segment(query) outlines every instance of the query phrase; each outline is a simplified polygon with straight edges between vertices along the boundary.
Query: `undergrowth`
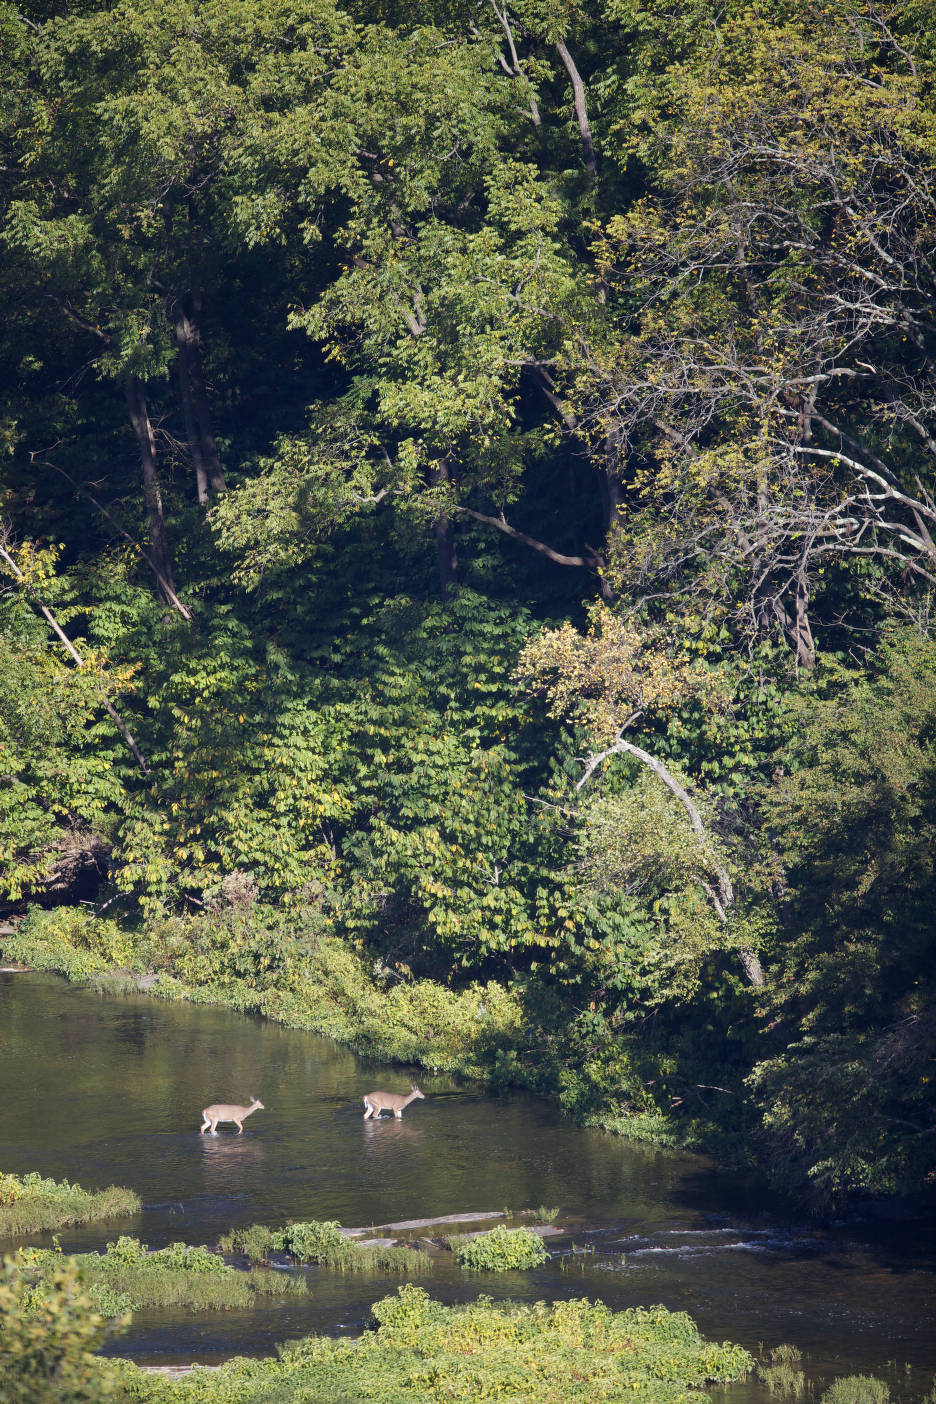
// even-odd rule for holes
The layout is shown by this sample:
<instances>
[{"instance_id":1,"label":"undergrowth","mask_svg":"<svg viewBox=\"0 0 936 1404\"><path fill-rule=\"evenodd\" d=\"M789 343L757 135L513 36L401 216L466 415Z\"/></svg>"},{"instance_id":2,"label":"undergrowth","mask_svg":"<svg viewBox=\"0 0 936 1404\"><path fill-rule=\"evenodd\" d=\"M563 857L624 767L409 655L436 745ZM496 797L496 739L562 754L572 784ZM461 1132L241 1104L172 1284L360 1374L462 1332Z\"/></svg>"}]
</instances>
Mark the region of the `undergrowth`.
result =
<instances>
[{"instance_id":1,"label":"undergrowth","mask_svg":"<svg viewBox=\"0 0 936 1404\"><path fill-rule=\"evenodd\" d=\"M863 1375L854 1375L837 1379L823 1394L821 1404L888 1404L890 1393L888 1385L877 1378Z\"/></svg>"}]
</instances>

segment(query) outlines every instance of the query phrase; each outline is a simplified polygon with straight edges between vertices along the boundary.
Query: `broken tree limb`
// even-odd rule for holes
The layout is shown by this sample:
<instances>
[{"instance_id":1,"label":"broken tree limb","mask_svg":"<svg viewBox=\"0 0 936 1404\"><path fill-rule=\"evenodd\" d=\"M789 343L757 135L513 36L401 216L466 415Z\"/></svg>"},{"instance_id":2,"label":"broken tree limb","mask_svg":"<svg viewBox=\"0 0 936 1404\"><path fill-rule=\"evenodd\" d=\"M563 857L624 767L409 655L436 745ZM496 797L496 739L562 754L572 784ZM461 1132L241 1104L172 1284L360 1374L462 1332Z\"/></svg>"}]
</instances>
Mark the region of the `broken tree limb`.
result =
<instances>
[{"instance_id":1,"label":"broken tree limb","mask_svg":"<svg viewBox=\"0 0 936 1404\"><path fill-rule=\"evenodd\" d=\"M579 792L601 764L615 753L632 755L656 774L679 801L686 813L701 846L706 845L707 837L700 811L686 790L675 778L664 763L650 753L619 736L608 750L589 756L584 773L575 786ZM717 891L707 882L702 883L721 921L727 923L729 910L735 898L729 872L707 852L707 859L717 881ZM752 985L761 986L764 982L763 968L756 954L749 947L739 947L739 955L746 977Z\"/></svg>"}]
</instances>

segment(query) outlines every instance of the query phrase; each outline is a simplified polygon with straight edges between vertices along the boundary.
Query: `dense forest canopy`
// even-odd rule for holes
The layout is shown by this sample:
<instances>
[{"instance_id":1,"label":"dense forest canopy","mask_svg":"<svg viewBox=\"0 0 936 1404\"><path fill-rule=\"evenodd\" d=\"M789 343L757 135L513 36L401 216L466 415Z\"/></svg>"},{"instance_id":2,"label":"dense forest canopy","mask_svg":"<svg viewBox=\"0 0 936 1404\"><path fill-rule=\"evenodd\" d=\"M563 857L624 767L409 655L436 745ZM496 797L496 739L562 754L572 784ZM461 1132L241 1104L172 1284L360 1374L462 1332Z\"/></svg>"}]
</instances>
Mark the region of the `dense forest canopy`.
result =
<instances>
[{"instance_id":1,"label":"dense forest canopy","mask_svg":"<svg viewBox=\"0 0 936 1404\"><path fill-rule=\"evenodd\" d=\"M933 1186L936 1071L932 947L936 821L936 9L931 2L623 0L206 0L81 0L15 4L0 2L0 861L6 915L121 933L120 951L200 951L207 978L301 988L306 948L327 940L379 983L434 981L442 994L491 981L517 1000L524 1036L496 1053L500 1074L557 1094L574 1114L735 1149L815 1200Z\"/></svg>"}]
</instances>

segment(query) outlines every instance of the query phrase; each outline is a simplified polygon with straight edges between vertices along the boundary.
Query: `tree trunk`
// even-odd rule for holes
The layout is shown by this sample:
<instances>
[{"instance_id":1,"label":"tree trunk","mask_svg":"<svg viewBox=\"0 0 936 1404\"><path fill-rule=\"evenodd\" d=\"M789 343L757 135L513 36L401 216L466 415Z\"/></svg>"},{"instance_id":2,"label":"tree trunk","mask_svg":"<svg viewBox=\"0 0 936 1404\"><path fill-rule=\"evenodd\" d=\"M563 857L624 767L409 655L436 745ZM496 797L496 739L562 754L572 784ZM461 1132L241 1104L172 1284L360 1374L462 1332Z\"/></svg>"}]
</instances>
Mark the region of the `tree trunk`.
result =
<instances>
[{"instance_id":1,"label":"tree trunk","mask_svg":"<svg viewBox=\"0 0 936 1404\"><path fill-rule=\"evenodd\" d=\"M167 603L171 603L175 592L171 557L165 527L161 490L158 474L155 440L149 415L144 385L135 375L126 382L126 393L129 416L137 441L142 471L144 500L149 528L151 547L151 561L156 578L158 595Z\"/></svg>"},{"instance_id":2,"label":"tree trunk","mask_svg":"<svg viewBox=\"0 0 936 1404\"><path fill-rule=\"evenodd\" d=\"M438 580L441 597L445 600L450 598L457 583L457 562L455 529L452 517L447 512L440 512L435 523ZM443 457L437 461L432 471L432 484L436 485L452 481L448 458Z\"/></svg>"},{"instance_id":3,"label":"tree trunk","mask_svg":"<svg viewBox=\"0 0 936 1404\"><path fill-rule=\"evenodd\" d=\"M588 118L584 85L576 65L564 41L560 40L555 45L572 83L574 107L582 141L585 165L591 176L595 175L597 167L592 135Z\"/></svg>"},{"instance_id":4,"label":"tree trunk","mask_svg":"<svg viewBox=\"0 0 936 1404\"><path fill-rule=\"evenodd\" d=\"M797 574L796 583L795 612L795 641L797 666L811 672L815 665L815 646L809 618L809 594L805 568L801 568Z\"/></svg>"},{"instance_id":5,"label":"tree trunk","mask_svg":"<svg viewBox=\"0 0 936 1404\"><path fill-rule=\"evenodd\" d=\"M211 411L203 375L197 295L190 295L177 301L175 305L175 333L179 352L178 361L179 380L188 442L195 469L198 500L201 505L207 505L209 488L216 493L224 491L226 486L212 423Z\"/></svg>"}]
</instances>

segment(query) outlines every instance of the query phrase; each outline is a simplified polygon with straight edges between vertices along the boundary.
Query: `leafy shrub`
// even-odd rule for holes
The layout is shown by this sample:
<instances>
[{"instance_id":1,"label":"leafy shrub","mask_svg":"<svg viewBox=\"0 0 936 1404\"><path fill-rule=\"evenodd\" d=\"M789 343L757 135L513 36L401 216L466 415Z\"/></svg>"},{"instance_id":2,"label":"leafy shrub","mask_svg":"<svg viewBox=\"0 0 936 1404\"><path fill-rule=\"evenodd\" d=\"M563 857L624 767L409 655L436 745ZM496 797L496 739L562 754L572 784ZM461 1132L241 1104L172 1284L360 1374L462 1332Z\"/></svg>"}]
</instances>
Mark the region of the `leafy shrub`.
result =
<instances>
[{"instance_id":1,"label":"leafy shrub","mask_svg":"<svg viewBox=\"0 0 936 1404\"><path fill-rule=\"evenodd\" d=\"M44 1178L35 1171L21 1177L11 1174L0 1174L0 1238L49 1231L99 1220L128 1216L140 1212L141 1200L132 1191L113 1186L98 1192L89 1192L76 1184Z\"/></svg>"},{"instance_id":2,"label":"leafy shrub","mask_svg":"<svg viewBox=\"0 0 936 1404\"><path fill-rule=\"evenodd\" d=\"M114 1243L108 1243L106 1255L112 1262L141 1268L153 1272L167 1271L224 1276L232 1271L219 1256L203 1246L187 1245L181 1242L174 1242L162 1249L152 1251L137 1239L123 1235Z\"/></svg>"},{"instance_id":3,"label":"leafy shrub","mask_svg":"<svg viewBox=\"0 0 936 1404\"><path fill-rule=\"evenodd\" d=\"M128 1293L116 1291L105 1283L94 1283L88 1290L88 1296L92 1310L96 1312L102 1317L109 1320L122 1316L131 1311L134 1305Z\"/></svg>"},{"instance_id":4,"label":"leafy shrub","mask_svg":"<svg viewBox=\"0 0 936 1404\"><path fill-rule=\"evenodd\" d=\"M288 1253L299 1261L321 1263L342 1255L349 1246L349 1241L341 1232L339 1221L310 1221L289 1224L281 1232L274 1235L273 1247Z\"/></svg>"},{"instance_id":5,"label":"leafy shrub","mask_svg":"<svg viewBox=\"0 0 936 1404\"><path fill-rule=\"evenodd\" d=\"M506 1271L536 1267L548 1259L548 1254L540 1237L528 1228L509 1229L500 1225L489 1232L456 1242L454 1249L461 1268L490 1271Z\"/></svg>"},{"instance_id":6,"label":"leafy shrub","mask_svg":"<svg viewBox=\"0 0 936 1404\"><path fill-rule=\"evenodd\" d=\"M89 1296L76 1262L60 1257L46 1278L40 1298L35 1291L35 1267L20 1255L3 1259L0 1271L0 1404L94 1404L109 1393L113 1367L94 1356L105 1335L105 1321Z\"/></svg>"},{"instance_id":7,"label":"leafy shrub","mask_svg":"<svg viewBox=\"0 0 936 1404\"><path fill-rule=\"evenodd\" d=\"M463 1306L445 1307L415 1285L407 1284L372 1308L377 1327L356 1342L312 1339L285 1347L276 1385L278 1404L298 1404L302 1398L379 1399L382 1404L419 1404L428 1399L482 1401L507 1398L522 1404L583 1404L640 1399L645 1404L688 1404L690 1393L710 1380L737 1380L749 1372L752 1358L740 1347L704 1343L690 1319L660 1307L615 1313L602 1304L579 1301L532 1305L494 1302L485 1298ZM237 1398L264 1399L262 1378L254 1376L253 1392ZM222 1370L217 1401L227 1384ZM319 1392L324 1379L333 1393ZM214 1404L209 1392L204 1404Z\"/></svg>"},{"instance_id":8,"label":"leafy shrub","mask_svg":"<svg viewBox=\"0 0 936 1404\"><path fill-rule=\"evenodd\" d=\"M821 1404L888 1404L890 1397L889 1387L885 1382L869 1376L860 1375L837 1378L822 1396Z\"/></svg>"},{"instance_id":9,"label":"leafy shrub","mask_svg":"<svg viewBox=\"0 0 936 1404\"><path fill-rule=\"evenodd\" d=\"M96 918L84 907L61 906L46 910L31 907L27 920L20 925L14 934L3 938L4 957L35 966L38 970L58 970L74 981L89 979L97 974L116 969L144 969L139 934L108 918Z\"/></svg>"}]
</instances>

